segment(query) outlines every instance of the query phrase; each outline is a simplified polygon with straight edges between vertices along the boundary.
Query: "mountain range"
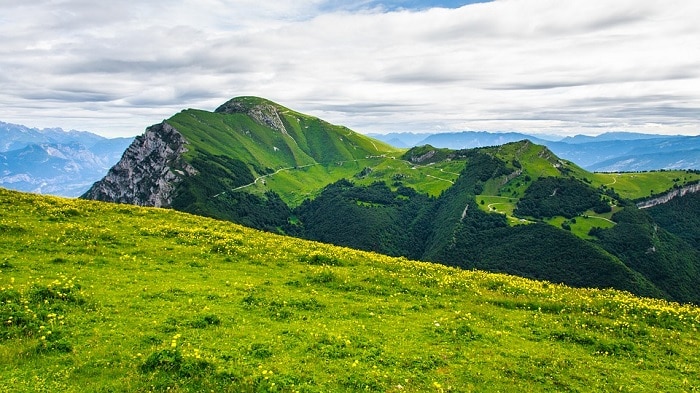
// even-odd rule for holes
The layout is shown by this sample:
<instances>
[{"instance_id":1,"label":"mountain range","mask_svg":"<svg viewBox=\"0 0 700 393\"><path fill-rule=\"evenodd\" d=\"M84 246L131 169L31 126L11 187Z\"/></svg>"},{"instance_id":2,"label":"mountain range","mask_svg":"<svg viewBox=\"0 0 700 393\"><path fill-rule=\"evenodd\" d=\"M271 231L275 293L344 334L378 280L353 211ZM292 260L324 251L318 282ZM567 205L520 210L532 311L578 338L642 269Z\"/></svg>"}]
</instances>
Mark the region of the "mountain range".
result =
<instances>
[{"instance_id":1,"label":"mountain range","mask_svg":"<svg viewBox=\"0 0 700 393\"><path fill-rule=\"evenodd\" d=\"M134 138L118 138L110 139L85 131L65 131L59 128L46 129L40 130L19 125L0 122L0 186L17 190L73 197L79 196L93 183L103 177L107 170L117 162L126 148Z\"/></svg>"},{"instance_id":2,"label":"mountain range","mask_svg":"<svg viewBox=\"0 0 700 393\"><path fill-rule=\"evenodd\" d=\"M625 174L592 173L558 156L548 147L526 140L473 149L438 148L427 145L404 150L258 97L237 97L211 112L189 108L149 128L134 140L116 165L81 197L88 199L171 208L287 235L459 267L507 273L581 287L615 288L646 296L700 304L700 250L687 236L656 221L652 212L635 206L635 201L676 189L691 189L700 179L698 171L673 171ZM699 194L687 191L682 198L696 199Z\"/></svg>"},{"instance_id":3,"label":"mountain range","mask_svg":"<svg viewBox=\"0 0 700 393\"><path fill-rule=\"evenodd\" d=\"M511 132L498 133L481 131L465 131L459 132L432 134L409 133L369 134L373 137L399 147L413 147L427 144L437 147L460 149L500 145L506 143L527 139L535 143L546 146L561 158L572 161L589 171L610 172L644 171L666 169L700 169L700 136L676 136L658 135L624 132L610 132L595 136L578 135L557 140L544 139L533 135Z\"/></svg>"}]
</instances>

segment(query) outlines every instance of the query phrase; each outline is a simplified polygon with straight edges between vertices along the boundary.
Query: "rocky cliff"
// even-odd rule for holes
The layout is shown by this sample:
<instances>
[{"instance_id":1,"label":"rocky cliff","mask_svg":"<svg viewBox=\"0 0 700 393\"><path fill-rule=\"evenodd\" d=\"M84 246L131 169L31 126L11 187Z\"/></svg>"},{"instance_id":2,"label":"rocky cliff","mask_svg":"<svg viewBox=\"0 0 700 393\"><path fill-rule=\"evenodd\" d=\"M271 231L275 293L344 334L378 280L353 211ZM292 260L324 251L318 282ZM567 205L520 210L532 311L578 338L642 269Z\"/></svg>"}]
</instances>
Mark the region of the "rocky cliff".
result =
<instances>
[{"instance_id":1,"label":"rocky cliff","mask_svg":"<svg viewBox=\"0 0 700 393\"><path fill-rule=\"evenodd\" d=\"M144 134L136 138L123 155L121 159L108 173L103 179L95 183L81 198L132 204L144 206L167 207L172 203L173 194L177 186L185 177L195 175L198 171L184 160L183 155L188 150L186 146L188 142L179 131L165 121L160 124L149 127Z\"/></svg>"},{"instance_id":2,"label":"rocky cliff","mask_svg":"<svg viewBox=\"0 0 700 393\"><path fill-rule=\"evenodd\" d=\"M694 184L673 190L667 193L657 197L640 202L636 204L638 208L642 209L649 208L656 206L660 204L667 203L674 198L685 195L689 193L693 193L700 192L700 183Z\"/></svg>"}]
</instances>

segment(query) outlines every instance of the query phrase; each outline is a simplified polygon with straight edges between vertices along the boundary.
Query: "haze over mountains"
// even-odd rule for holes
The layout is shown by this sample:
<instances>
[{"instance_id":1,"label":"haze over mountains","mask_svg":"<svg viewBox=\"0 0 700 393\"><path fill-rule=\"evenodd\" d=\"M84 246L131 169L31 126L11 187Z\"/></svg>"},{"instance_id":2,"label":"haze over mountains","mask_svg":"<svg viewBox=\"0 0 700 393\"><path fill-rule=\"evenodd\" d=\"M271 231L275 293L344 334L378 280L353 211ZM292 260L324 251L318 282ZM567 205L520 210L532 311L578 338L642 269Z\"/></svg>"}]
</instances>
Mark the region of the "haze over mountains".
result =
<instances>
[{"instance_id":1,"label":"haze over mountains","mask_svg":"<svg viewBox=\"0 0 700 393\"><path fill-rule=\"evenodd\" d=\"M560 157L572 161L587 170L601 172L645 171L664 169L700 169L700 136L674 136L619 132L609 132L594 136L581 135L555 140L515 132L497 133L478 131L466 131L450 133L428 134L405 133L373 134L369 135L398 147L410 147L428 144L437 147L459 149L499 145L526 139L538 144L546 146Z\"/></svg>"},{"instance_id":2,"label":"haze over mountains","mask_svg":"<svg viewBox=\"0 0 700 393\"><path fill-rule=\"evenodd\" d=\"M133 138L118 138L110 139L85 131L65 131L59 128L45 129L41 130L20 125L0 122L0 186L16 190L72 197L79 196L95 181L102 177L110 167L117 162Z\"/></svg>"}]
</instances>

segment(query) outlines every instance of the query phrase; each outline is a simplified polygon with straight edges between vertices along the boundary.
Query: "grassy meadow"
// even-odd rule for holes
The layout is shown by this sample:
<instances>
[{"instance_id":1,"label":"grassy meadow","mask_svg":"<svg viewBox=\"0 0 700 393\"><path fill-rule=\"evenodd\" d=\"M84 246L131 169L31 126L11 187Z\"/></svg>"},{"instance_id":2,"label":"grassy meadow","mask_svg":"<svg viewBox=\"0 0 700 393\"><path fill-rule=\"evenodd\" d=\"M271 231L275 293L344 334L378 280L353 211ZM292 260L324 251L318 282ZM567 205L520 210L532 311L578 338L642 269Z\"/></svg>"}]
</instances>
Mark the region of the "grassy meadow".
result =
<instances>
[{"instance_id":1,"label":"grassy meadow","mask_svg":"<svg viewBox=\"0 0 700 393\"><path fill-rule=\"evenodd\" d=\"M647 198L655 194L662 193L676 186L682 186L686 184L700 180L700 174L695 171L667 170L669 171L638 172L640 173L593 173L591 177L592 184L596 186L605 186L609 188L613 188L617 193L626 198L633 199Z\"/></svg>"},{"instance_id":2,"label":"grassy meadow","mask_svg":"<svg viewBox=\"0 0 700 393\"><path fill-rule=\"evenodd\" d=\"M23 194L0 189L0 376L2 392L318 392L621 391L625 392L700 391L700 308L641 298L613 290L579 289L503 275L453 269L264 233L231 224L172 211Z\"/></svg>"}]
</instances>

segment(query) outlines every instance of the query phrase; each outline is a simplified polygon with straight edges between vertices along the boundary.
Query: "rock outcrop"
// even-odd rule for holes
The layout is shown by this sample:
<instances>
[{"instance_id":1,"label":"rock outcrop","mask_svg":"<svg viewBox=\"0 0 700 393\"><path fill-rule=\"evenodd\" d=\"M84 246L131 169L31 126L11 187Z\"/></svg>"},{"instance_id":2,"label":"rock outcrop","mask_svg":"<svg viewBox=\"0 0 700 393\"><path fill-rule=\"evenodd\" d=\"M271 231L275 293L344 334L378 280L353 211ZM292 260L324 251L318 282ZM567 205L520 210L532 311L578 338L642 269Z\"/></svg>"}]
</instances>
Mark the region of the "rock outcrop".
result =
<instances>
[{"instance_id":1,"label":"rock outcrop","mask_svg":"<svg viewBox=\"0 0 700 393\"><path fill-rule=\"evenodd\" d=\"M164 207L170 206L176 186L186 177L197 174L197 170L184 160L183 155L187 150L187 141L179 131L165 121L160 124L149 127L144 134L136 138L123 155L121 159L108 173L103 179L95 183L81 198L112 202L125 203L143 206Z\"/></svg>"},{"instance_id":2,"label":"rock outcrop","mask_svg":"<svg viewBox=\"0 0 700 393\"><path fill-rule=\"evenodd\" d=\"M692 193L700 192L700 183L696 183L691 185L675 189L667 193L660 196L637 203L636 206L641 209L650 208L662 204L667 203L671 200L676 197L683 196L687 194Z\"/></svg>"},{"instance_id":3,"label":"rock outcrop","mask_svg":"<svg viewBox=\"0 0 700 393\"><path fill-rule=\"evenodd\" d=\"M267 103L259 103L252 105L244 102L239 98L235 98L225 103L214 111L218 113L227 113L231 114L236 113L242 113L249 116L260 125L266 126L281 132L286 135L288 135L287 129L279 115L278 110L274 105Z\"/></svg>"}]
</instances>

